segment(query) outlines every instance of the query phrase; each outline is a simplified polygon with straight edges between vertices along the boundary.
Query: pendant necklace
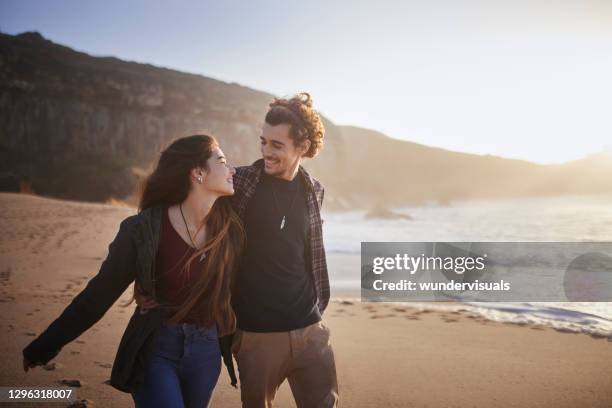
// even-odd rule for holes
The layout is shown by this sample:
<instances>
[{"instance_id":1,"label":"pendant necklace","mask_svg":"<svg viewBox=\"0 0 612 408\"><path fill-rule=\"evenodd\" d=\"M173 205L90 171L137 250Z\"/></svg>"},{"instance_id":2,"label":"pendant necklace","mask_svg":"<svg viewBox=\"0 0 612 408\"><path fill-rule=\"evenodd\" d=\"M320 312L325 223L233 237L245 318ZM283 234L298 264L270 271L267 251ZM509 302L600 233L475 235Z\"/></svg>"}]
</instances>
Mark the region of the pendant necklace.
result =
<instances>
[{"instance_id":1,"label":"pendant necklace","mask_svg":"<svg viewBox=\"0 0 612 408\"><path fill-rule=\"evenodd\" d=\"M286 214L285 214L282 217L279 230L283 230L285 226L286 222L286 215L290 213L292 209L294 203L299 191L299 188L296 188L296 190L291 201L289 208ZM276 186L272 185L272 190L276 209L278 213L281 213L280 209L276 195L275 187Z\"/></svg>"},{"instance_id":2,"label":"pendant necklace","mask_svg":"<svg viewBox=\"0 0 612 408\"><path fill-rule=\"evenodd\" d=\"M182 209L182 202L179 206L182 218L188 234L190 240L192 244L196 251L198 249L192 238L185 218ZM206 254L207 253L203 253L200 258L200 262L205 258ZM195 236L199 231L199 229L197 229Z\"/></svg>"}]
</instances>

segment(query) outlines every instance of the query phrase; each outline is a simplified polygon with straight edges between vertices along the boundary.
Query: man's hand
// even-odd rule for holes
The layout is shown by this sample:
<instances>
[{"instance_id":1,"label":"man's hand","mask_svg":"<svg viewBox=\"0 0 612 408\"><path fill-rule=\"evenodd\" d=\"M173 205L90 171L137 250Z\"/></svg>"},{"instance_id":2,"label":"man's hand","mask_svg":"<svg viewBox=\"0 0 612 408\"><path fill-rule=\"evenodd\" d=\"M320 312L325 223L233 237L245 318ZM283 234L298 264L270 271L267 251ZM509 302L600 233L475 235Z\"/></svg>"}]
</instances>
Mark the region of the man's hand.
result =
<instances>
[{"instance_id":1,"label":"man's hand","mask_svg":"<svg viewBox=\"0 0 612 408\"><path fill-rule=\"evenodd\" d=\"M160 305L152 298L146 296L138 284L134 284L134 295L136 303L138 306L140 314L145 314L151 309Z\"/></svg>"}]
</instances>

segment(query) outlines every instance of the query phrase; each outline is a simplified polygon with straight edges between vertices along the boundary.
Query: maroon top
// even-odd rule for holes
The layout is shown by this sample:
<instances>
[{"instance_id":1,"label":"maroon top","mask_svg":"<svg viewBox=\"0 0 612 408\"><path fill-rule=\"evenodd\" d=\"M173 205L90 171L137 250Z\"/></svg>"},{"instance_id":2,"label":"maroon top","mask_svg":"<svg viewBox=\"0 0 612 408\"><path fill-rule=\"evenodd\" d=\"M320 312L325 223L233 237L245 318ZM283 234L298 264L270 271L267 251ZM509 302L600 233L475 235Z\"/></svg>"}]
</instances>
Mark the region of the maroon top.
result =
<instances>
[{"instance_id":1,"label":"maroon top","mask_svg":"<svg viewBox=\"0 0 612 408\"><path fill-rule=\"evenodd\" d=\"M156 258L156 273L157 277L156 288L158 294L162 301L171 305L178 306L185 298L189 289L198 279L203 269L206 257L201 261L199 256L193 260L190 267L189 274L183 269L188 259L192 256L195 251L193 247L187 244L171 224L168 214L168 206L163 208L160 241ZM196 317L193 312L182 321L192 323L196 322Z\"/></svg>"}]
</instances>

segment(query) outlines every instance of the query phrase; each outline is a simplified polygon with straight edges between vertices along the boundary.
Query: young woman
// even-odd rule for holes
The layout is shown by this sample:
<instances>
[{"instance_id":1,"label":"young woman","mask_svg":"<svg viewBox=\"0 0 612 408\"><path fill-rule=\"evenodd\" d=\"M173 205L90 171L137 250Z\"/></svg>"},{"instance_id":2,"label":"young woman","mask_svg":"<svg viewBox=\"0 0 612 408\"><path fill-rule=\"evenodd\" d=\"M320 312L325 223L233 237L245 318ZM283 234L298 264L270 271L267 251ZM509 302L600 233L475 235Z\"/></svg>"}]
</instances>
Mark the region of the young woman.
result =
<instances>
[{"instance_id":1,"label":"young woman","mask_svg":"<svg viewBox=\"0 0 612 408\"><path fill-rule=\"evenodd\" d=\"M232 379L236 383L230 352L222 337L235 331L235 316L230 306L232 275L237 266L244 240L243 228L228 199L234 193L232 177L235 171L227 162L216 140L212 136L196 135L176 140L163 151L156 168L146 181L139 206L139 213L124 220L98 273L55 321L36 339L23 350L24 370L46 363L56 356L63 346L76 338L99 320L131 283L159 306L146 313L136 309L122 337L111 374L111 385L120 390L131 393L137 407L197 407L207 406L220 373L222 353Z\"/></svg>"}]
</instances>

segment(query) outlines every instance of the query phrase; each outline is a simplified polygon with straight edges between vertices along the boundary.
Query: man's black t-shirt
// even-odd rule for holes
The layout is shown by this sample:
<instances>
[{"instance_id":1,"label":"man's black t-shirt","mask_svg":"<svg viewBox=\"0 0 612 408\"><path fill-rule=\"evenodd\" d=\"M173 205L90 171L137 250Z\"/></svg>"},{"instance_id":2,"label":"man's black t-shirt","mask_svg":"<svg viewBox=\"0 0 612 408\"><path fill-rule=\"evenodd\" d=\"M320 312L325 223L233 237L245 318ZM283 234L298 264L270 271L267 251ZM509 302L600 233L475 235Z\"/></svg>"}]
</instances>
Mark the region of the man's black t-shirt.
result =
<instances>
[{"instance_id":1,"label":"man's black t-shirt","mask_svg":"<svg viewBox=\"0 0 612 408\"><path fill-rule=\"evenodd\" d=\"M304 327L322 320L318 308L311 273L307 266L309 221L306 198L306 188L299 174L290 181L277 178L263 173L255 191L246 208L245 223L247 242L240 270L238 272L236 290L232 303L237 316L238 327L244 331L263 332L288 331ZM285 216L284 227L280 229L283 217Z\"/></svg>"}]
</instances>

